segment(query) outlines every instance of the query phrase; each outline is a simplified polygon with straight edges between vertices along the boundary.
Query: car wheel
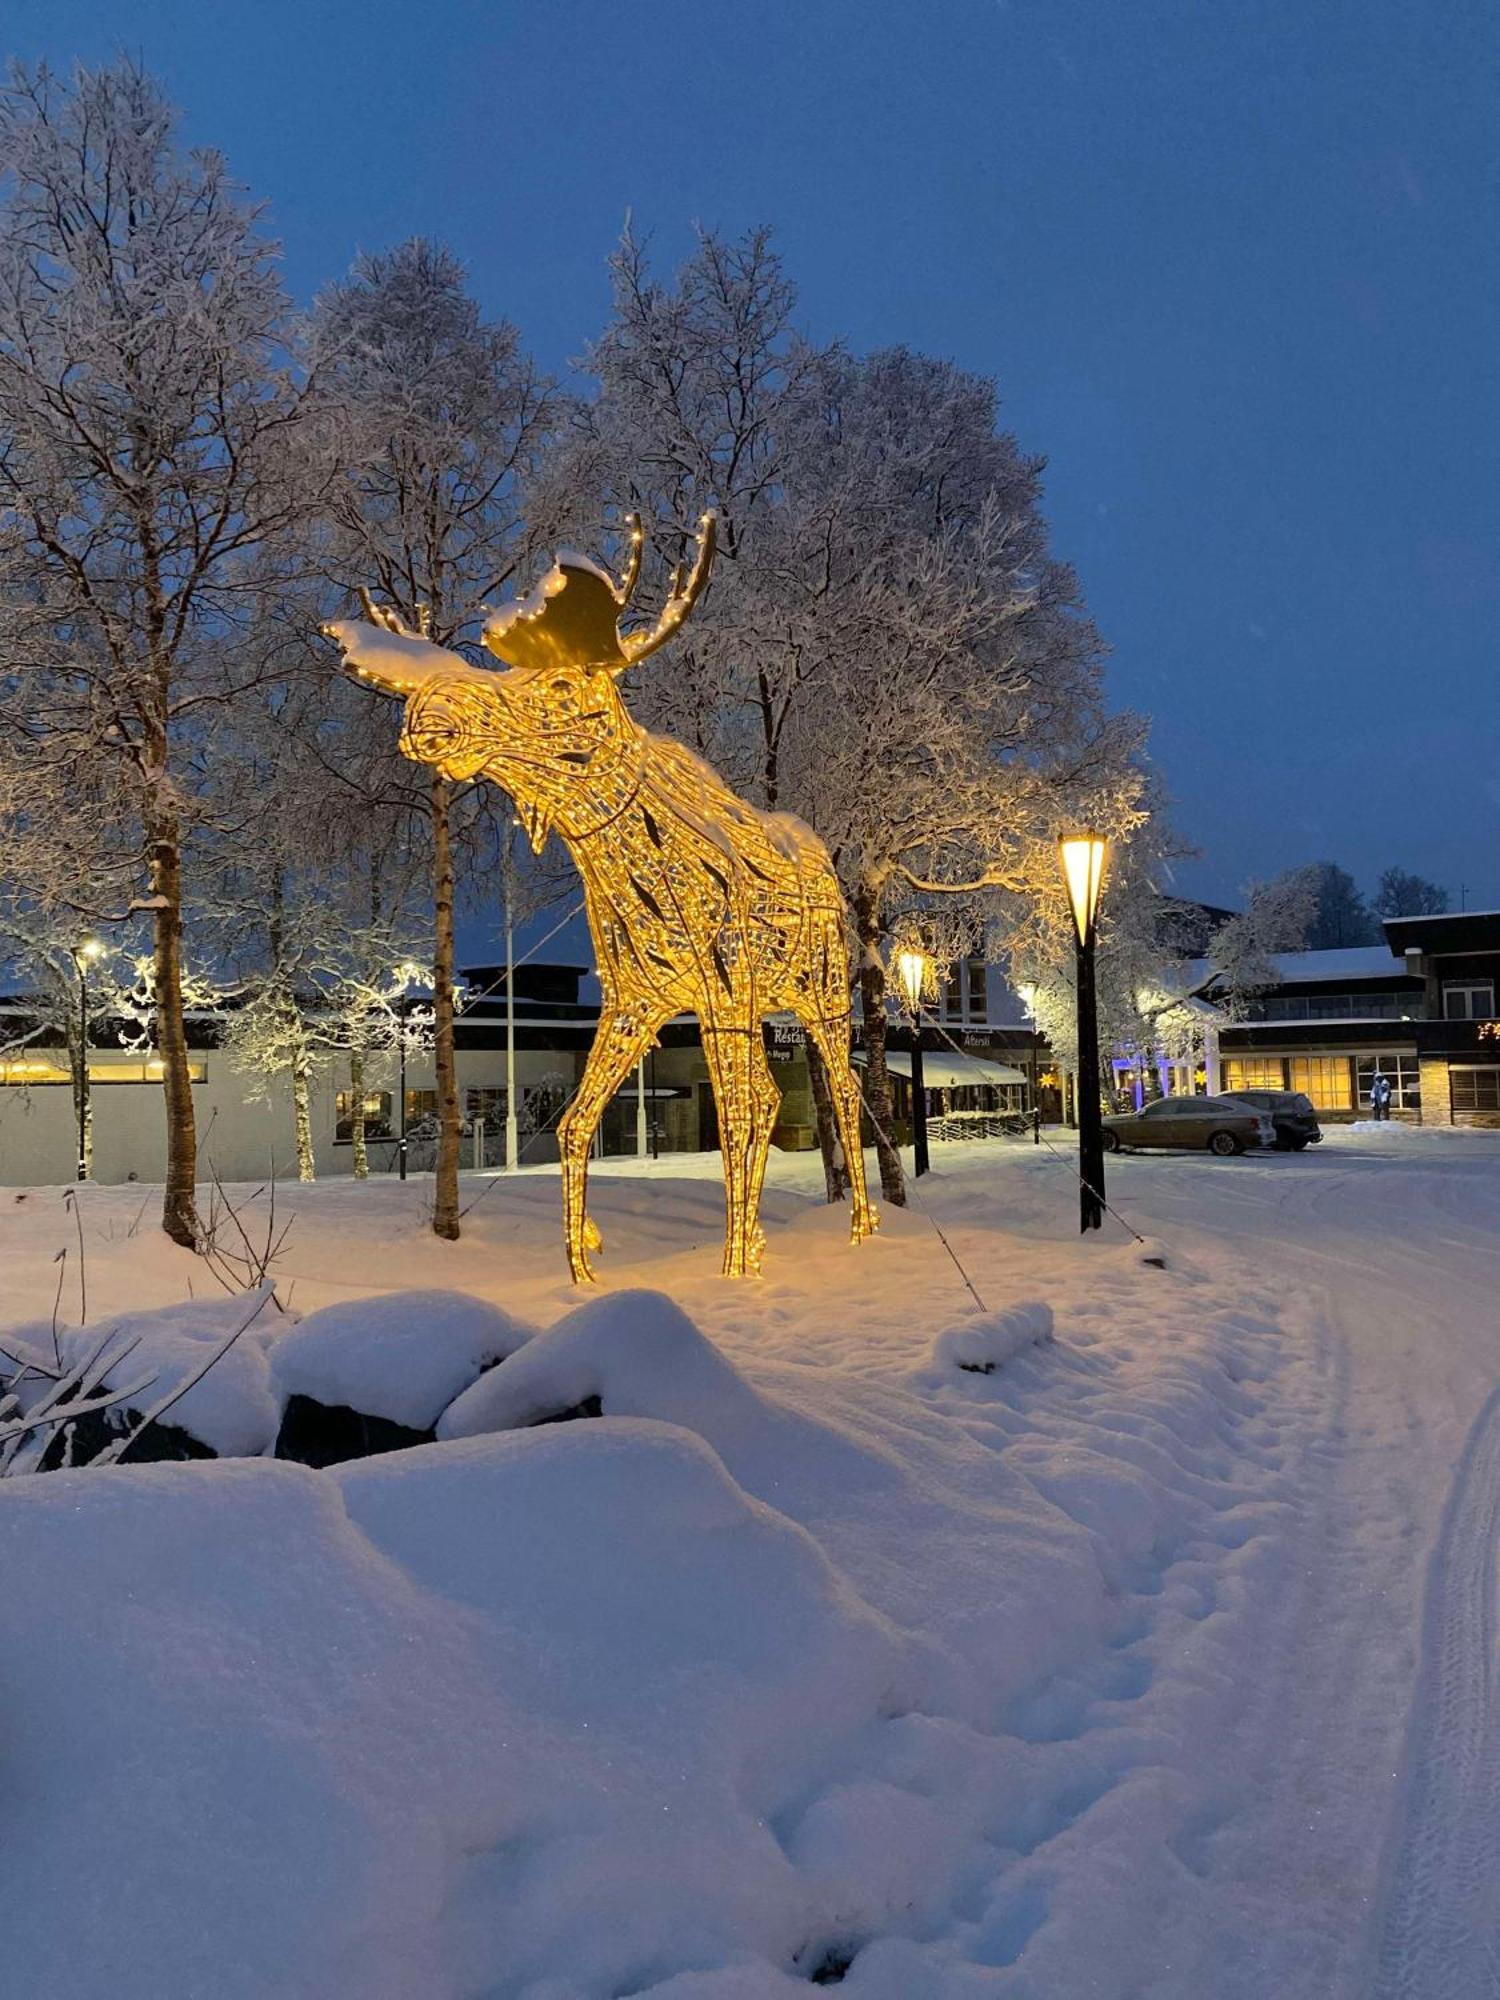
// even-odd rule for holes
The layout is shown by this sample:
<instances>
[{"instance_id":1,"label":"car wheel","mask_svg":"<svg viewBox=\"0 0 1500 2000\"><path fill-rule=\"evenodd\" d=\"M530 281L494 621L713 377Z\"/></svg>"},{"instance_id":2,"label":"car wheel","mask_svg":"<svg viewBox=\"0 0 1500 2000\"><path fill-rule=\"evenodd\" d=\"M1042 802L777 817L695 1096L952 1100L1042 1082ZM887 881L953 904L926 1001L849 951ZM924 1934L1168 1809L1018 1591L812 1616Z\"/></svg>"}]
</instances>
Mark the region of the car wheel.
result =
<instances>
[{"instance_id":1,"label":"car wheel","mask_svg":"<svg viewBox=\"0 0 1500 2000\"><path fill-rule=\"evenodd\" d=\"M1219 1131L1212 1134L1208 1141L1208 1147L1217 1157L1229 1157L1240 1154L1243 1150L1243 1143L1234 1133L1227 1131Z\"/></svg>"},{"instance_id":2,"label":"car wheel","mask_svg":"<svg viewBox=\"0 0 1500 2000\"><path fill-rule=\"evenodd\" d=\"M1121 1151L1121 1142L1117 1133L1109 1129L1104 1129L1102 1136L1103 1147L1106 1152L1117 1153Z\"/></svg>"},{"instance_id":3,"label":"car wheel","mask_svg":"<svg viewBox=\"0 0 1500 2000\"><path fill-rule=\"evenodd\" d=\"M1308 1137L1298 1137L1291 1141L1291 1150L1300 1153L1306 1150L1311 1142Z\"/></svg>"}]
</instances>

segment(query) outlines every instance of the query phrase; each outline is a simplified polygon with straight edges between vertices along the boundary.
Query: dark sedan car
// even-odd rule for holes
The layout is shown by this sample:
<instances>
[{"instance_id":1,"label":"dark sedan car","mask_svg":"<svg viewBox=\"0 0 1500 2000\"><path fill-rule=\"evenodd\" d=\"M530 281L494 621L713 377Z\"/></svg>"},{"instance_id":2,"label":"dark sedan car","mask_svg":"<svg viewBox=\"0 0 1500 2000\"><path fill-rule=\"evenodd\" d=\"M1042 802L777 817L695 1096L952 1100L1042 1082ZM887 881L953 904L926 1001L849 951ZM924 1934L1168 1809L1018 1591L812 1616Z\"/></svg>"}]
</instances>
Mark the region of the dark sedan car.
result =
<instances>
[{"instance_id":1,"label":"dark sedan car","mask_svg":"<svg viewBox=\"0 0 1500 2000\"><path fill-rule=\"evenodd\" d=\"M1105 1117L1102 1122L1104 1143L1108 1150L1127 1148L1205 1149L1224 1158L1247 1149L1272 1146L1276 1140L1270 1114L1229 1098L1192 1095L1166 1098L1148 1104L1139 1112Z\"/></svg>"},{"instance_id":2,"label":"dark sedan car","mask_svg":"<svg viewBox=\"0 0 1500 2000\"><path fill-rule=\"evenodd\" d=\"M1275 1131L1275 1144L1279 1150L1303 1151L1308 1145L1320 1143L1323 1137L1314 1106L1304 1093L1288 1091L1249 1089L1225 1094L1227 1098L1271 1115Z\"/></svg>"}]
</instances>

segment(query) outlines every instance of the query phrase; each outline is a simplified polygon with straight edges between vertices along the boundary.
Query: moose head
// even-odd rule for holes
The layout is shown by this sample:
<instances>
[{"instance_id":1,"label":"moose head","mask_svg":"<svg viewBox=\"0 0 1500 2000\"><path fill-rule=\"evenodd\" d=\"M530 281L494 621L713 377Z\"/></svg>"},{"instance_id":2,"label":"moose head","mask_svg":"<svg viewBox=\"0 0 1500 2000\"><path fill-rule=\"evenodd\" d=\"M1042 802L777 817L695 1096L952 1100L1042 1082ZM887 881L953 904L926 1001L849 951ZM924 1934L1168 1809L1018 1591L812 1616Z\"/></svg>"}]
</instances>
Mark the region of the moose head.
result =
<instances>
[{"instance_id":1,"label":"moose head","mask_svg":"<svg viewBox=\"0 0 1500 2000\"><path fill-rule=\"evenodd\" d=\"M645 755L645 738L620 699L618 677L662 646L682 624L707 583L715 549L716 519L708 512L701 518L692 567L678 566L663 612L647 630L619 630L640 575L644 538L638 517L628 517L628 563L619 583L586 557L563 552L528 596L490 615L483 632L484 644L506 671L481 668L440 647L361 593L367 619L333 621L322 628L343 647L346 663L361 680L407 700L401 747L405 755L458 782L487 774L513 798L534 848L540 849L553 825L566 838L582 838L607 820Z\"/></svg>"}]
</instances>

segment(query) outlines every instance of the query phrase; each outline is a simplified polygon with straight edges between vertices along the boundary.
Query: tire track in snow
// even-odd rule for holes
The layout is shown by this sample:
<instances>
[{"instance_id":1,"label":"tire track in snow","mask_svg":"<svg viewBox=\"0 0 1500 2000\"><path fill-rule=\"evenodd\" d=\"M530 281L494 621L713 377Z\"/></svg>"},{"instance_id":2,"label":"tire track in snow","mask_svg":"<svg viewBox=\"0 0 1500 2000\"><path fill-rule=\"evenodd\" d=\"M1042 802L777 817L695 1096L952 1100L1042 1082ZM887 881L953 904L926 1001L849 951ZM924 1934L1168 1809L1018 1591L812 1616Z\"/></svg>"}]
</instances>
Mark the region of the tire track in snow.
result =
<instances>
[{"instance_id":1,"label":"tire track in snow","mask_svg":"<svg viewBox=\"0 0 1500 2000\"><path fill-rule=\"evenodd\" d=\"M1500 1995L1500 1706L1496 1701L1496 1589L1500 1555L1500 1393L1494 1391L1468 1436L1429 1568L1425 1596L1422 1651L1407 1734L1400 1802L1387 1844L1372 2000L1439 2000Z\"/></svg>"}]
</instances>

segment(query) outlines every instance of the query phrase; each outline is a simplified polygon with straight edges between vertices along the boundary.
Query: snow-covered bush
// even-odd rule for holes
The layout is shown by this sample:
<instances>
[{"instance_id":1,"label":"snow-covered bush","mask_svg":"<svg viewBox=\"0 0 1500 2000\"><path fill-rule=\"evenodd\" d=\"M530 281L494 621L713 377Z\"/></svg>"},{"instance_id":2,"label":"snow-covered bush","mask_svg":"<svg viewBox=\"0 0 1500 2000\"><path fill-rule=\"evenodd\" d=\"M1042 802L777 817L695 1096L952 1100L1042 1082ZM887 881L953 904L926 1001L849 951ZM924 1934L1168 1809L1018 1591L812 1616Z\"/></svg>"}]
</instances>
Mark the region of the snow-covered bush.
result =
<instances>
[{"instance_id":1,"label":"snow-covered bush","mask_svg":"<svg viewBox=\"0 0 1500 2000\"><path fill-rule=\"evenodd\" d=\"M255 1455L267 1449L276 1433L278 1409L271 1391L267 1350L278 1316L269 1285L249 1294L220 1300L200 1300L120 1315L92 1327L30 1322L0 1336L0 1367L6 1378L5 1404L0 1407L0 1465L11 1472L134 1458Z\"/></svg>"}]
</instances>

